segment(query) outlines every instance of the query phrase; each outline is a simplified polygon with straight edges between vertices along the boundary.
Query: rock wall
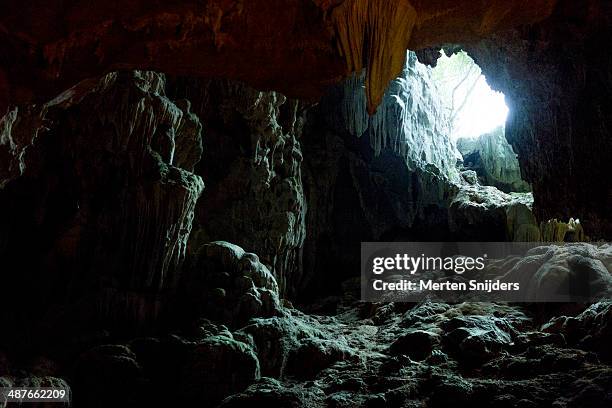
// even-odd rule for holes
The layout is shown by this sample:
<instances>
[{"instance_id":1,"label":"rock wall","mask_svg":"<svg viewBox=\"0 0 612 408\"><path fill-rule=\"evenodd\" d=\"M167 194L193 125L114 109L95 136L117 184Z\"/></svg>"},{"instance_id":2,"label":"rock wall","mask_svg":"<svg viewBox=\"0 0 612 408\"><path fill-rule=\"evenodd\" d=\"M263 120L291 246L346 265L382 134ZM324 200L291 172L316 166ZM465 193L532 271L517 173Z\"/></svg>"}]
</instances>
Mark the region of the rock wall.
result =
<instances>
[{"instance_id":1,"label":"rock wall","mask_svg":"<svg viewBox=\"0 0 612 408\"><path fill-rule=\"evenodd\" d=\"M331 290L343 280L356 275L359 268L360 242L379 240L425 240L448 239L448 207L458 188L460 177L455 165L459 154L450 140L448 123L436 98L428 69L417 62L414 54L410 53L402 76L393 81L376 114L370 118L363 93L363 79L353 78L334 88L309 115L303 137L305 188L309 208L304 256L304 285L320 293Z\"/></svg>"},{"instance_id":2,"label":"rock wall","mask_svg":"<svg viewBox=\"0 0 612 408\"><path fill-rule=\"evenodd\" d=\"M371 117L368 113L363 77L358 76L347 79L342 86L334 87L322 101L320 109L324 114L328 127L338 133L348 133L356 138L366 137L375 155L379 155L385 149L404 159L409 169L413 170L425 168L428 164L438 169L441 174L451 181L459 181L456 163L461 157L450 137L450 125L432 80L430 69L419 62L414 52L408 52L404 61L404 68L399 76L390 83L377 113Z\"/></svg>"},{"instance_id":3,"label":"rock wall","mask_svg":"<svg viewBox=\"0 0 612 408\"><path fill-rule=\"evenodd\" d=\"M480 185L476 179L469 183L456 167L462 157L450 137L449 118L442 107L429 68L418 62L415 54L409 51L402 75L392 82L375 116L368 116L363 78L353 77L331 90L308 115L303 140L305 190L308 204L303 280L299 285L320 294L332 291L344 280L356 276L360 266L360 243L370 241L538 241L540 237L537 222L531 211L532 199L531 194L506 194L493 187Z\"/></svg>"},{"instance_id":4,"label":"rock wall","mask_svg":"<svg viewBox=\"0 0 612 408\"><path fill-rule=\"evenodd\" d=\"M518 155L523 176L532 186L535 200L534 211L539 220L579 218L588 234L596 238L612 238L612 177L612 163L609 159L612 155L612 98L609 90L611 85L612 55L604 50L612 33L612 9L607 2L590 1L585 2L560 1L552 17L539 24L498 34L487 40L465 47L483 70L493 88L503 91L510 109L506 127L506 136Z\"/></svg>"},{"instance_id":5,"label":"rock wall","mask_svg":"<svg viewBox=\"0 0 612 408\"><path fill-rule=\"evenodd\" d=\"M44 105L15 109L2 119L0 129L0 253L2 276L0 307L3 321L15 325L13 333L36 333L42 324L48 342L67 327L88 328L97 321L113 321L116 327L126 324L144 324L159 318L162 297L176 288L185 255L195 204L203 188L202 179L191 172L201 155L201 124L186 101L173 102L164 96L164 76L149 72L110 73L102 78L83 82ZM20 330L20 323L29 325L27 330Z\"/></svg>"},{"instance_id":6,"label":"rock wall","mask_svg":"<svg viewBox=\"0 0 612 408\"><path fill-rule=\"evenodd\" d=\"M301 251L305 236L306 201L304 197L301 172L302 154L300 143L303 116L301 104L275 92L260 92L234 81L206 81L194 79L174 78L168 85L168 93L178 98L186 98L192 101L194 112L201 118L204 129L204 157L195 171L206 181L207 189L198 202L190 246L197 248L203 243L222 240L234 243L258 255L276 277L282 293L295 291L294 282L298 280L301 272Z\"/></svg>"},{"instance_id":7,"label":"rock wall","mask_svg":"<svg viewBox=\"0 0 612 408\"><path fill-rule=\"evenodd\" d=\"M505 192L526 192L530 191L530 187L521 177L521 172L518 160L516 154L506 140L505 135L504 127L500 127L490 132L482 135L476 138L462 138L457 141L457 147L464 159L463 167L476 171L480 179L482 184L494 186Z\"/></svg>"}]
</instances>

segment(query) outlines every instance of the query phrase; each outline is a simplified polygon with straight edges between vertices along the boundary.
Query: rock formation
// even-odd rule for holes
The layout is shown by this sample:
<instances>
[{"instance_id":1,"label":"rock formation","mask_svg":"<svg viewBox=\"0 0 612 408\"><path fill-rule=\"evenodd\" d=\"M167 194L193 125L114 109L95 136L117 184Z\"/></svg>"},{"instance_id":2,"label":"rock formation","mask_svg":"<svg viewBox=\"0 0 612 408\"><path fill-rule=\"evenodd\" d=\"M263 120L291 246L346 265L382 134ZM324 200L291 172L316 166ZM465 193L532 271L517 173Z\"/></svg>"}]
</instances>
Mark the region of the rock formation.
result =
<instances>
[{"instance_id":1,"label":"rock formation","mask_svg":"<svg viewBox=\"0 0 612 408\"><path fill-rule=\"evenodd\" d=\"M231 327L240 327L255 317L267 317L282 315L279 299L279 293L277 281L266 267L260 263L257 255L246 252L241 248L233 244L221 241L204 244L193 257L194 261L184 274L180 294L184 305L180 313L185 320L194 319L204 317L213 319Z\"/></svg>"},{"instance_id":2,"label":"rock formation","mask_svg":"<svg viewBox=\"0 0 612 408\"><path fill-rule=\"evenodd\" d=\"M561 1L550 18L538 24L493 35L489 39L465 47L482 69L492 87L504 92L510 111L506 126L506 136L518 156L523 177L532 186L534 194L534 212L539 220L579 218L590 236L604 238L612 236L612 224L609 210L612 206L612 184L608 157L612 157L612 146L609 129L612 105L609 94L610 79L608 75L612 65L612 58L601 50L611 33L609 5L600 2L580 3Z\"/></svg>"},{"instance_id":3,"label":"rock formation","mask_svg":"<svg viewBox=\"0 0 612 408\"><path fill-rule=\"evenodd\" d=\"M506 194L493 187L476 185L461 186L449 206L449 220L451 235L460 241L540 241L540 235L537 222L531 211L533 197L529 194L518 193Z\"/></svg>"},{"instance_id":4,"label":"rock formation","mask_svg":"<svg viewBox=\"0 0 612 408\"><path fill-rule=\"evenodd\" d=\"M0 3L0 322L0 386L70 387L75 407L141 406L434 407L612 407L611 298L612 245L601 243L557 243L610 237L611 60L606 47L612 25L610 4L600 0L377 1L373 0L232 0L141 2L29 1L6 0ZM495 276L521 281L534 301L585 278L588 286L575 285L585 303L421 302L360 302L359 243L369 241L547 241L524 256L495 260ZM448 136L448 124L423 61L432 64L439 48L467 50L482 68L492 86L505 93L511 109L505 137L518 155L521 176L534 187L532 193L507 193L481 182L476 171L459 168L460 154ZM518 170L507 147L502 150L502 160L484 163L497 186L518 183ZM480 159L499 153L484 139Z\"/></svg>"},{"instance_id":5,"label":"rock formation","mask_svg":"<svg viewBox=\"0 0 612 408\"><path fill-rule=\"evenodd\" d=\"M46 104L12 111L3 118L0 150L4 159L0 164L0 255L3 260L3 271L15 271L4 275L2 287L3 319L30 324L33 331L39 322L45 325L88 324L99 318L120 322L144 323L159 319L159 297L176 288L185 254L196 201L203 188L202 179L191 172L201 155L201 125L187 101L171 101L163 95L164 76L156 73L135 71L127 73L114 73L77 85Z\"/></svg>"},{"instance_id":6,"label":"rock formation","mask_svg":"<svg viewBox=\"0 0 612 408\"><path fill-rule=\"evenodd\" d=\"M445 407L451 402L459 406L531 406L606 407L611 403L612 372L607 344L610 336L610 302L602 302L591 305L558 306L547 312L528 306L475 302L449 304L426 301L416 304L371 304L356 301L357 292L347 291L332 316L304 314L291 307L280 307L281 315L254 318L231 329L220 323L225 317L195 320L180 333L131 338L94 345L79 353L77 363L63 371L47 362L46 377L37 379L40 384L66 386L64 381L53 376L61 374L70 380L75 405L83 406L105 406L118 398L135 406L162 406L173 403L231 407L243 407L264 403L280 406L399 406L416 401L421 406ZM200 253L199 261L215 260L207 271L216 274L242 263L240 259L253 259L228 243L216 243ZM5 372L0 372L2 384L33 384L23 373L41 369L31 366L19 371L20 362L4 359ZM554 264L557 254L548 257L549 248L543 247L533 253L541 270ZM510 272L525 273L532 263L515 260ZM609 246L598 254L605 259L610 257ZM273 278L267 276L263 284L274 288ZM158 392L163 388L177 389L178 393ZM589 252L589 244L580 244ZM114 389L112 395L103 390Z\"/></svg>"},{"instance_id":7,"label":"rock formation","mask_svg":"<svg viewBox=\"0 0 612 408\"><path fill-rule=\"evenodd\" d=\"M304 280L324 280L327 286L337 284L353 274L359 264L359 241L407 239L440 239L429 229L435 226L441 231L448 231L447 210L448 204L458 188L452 181L459 182L459 174L455 165L459 154L449 139L448 120L444 115L434 92L428 68L417 62L414 53L409 53L402 76L393 81L376 114L372 117L368 116L362 78L351 78L333 89L309 115L303 138L305 186L309 208L307 218L307 237L314 237L306 241L304 252ZM333 277L315 276L319 270L335 270Z\"/></svg>"},{"instance_id":8,"label":"rock formation","mask_svg":"<svg viewBox=\"0 0 612 408\"><path fill-rule=\"evenodd\" d=\"M111 0L95 7L82 0L69 3L37 0L24 4L16 0L6 0L0 6L0 53L3 57L0 73L0 112L4 113L8 105L45 101L82 80L116 69L151 69L172 74L229 78L248 82L260 89L272 87L296 97L320 96L326 85L367 64L372 80L368 79L369 110L373 112L386 86L401 70L405 48L418 49L446 42L456 43L485 36L497 30L538 21L550 15L557 1L551 0L533 0L526 8L521 0L496 0L484 2L446 0L434 2L402 0L386 6L374 0L259 0L246 2L227 0L145 3L132 0ZM386 63L390 58L393 62L389 68Z\"/></svg>"},{"instance_id":9,"label":"rock formation","mask_svg":"<svg viewBox=\"0 0 612 408\"><path fill-rule=\"evenodd\" d=\"M463 163L464 167L475 171L481 180L481 184L494 186L507 193L512 192L526 192L530 191L529 185L522 179L518 160L512 148L507 142L505 138L505 132L503 127L499 127L491 132L481 135L476 138L462 138L457 141L457 147L463 157Z\"/></svg>"},{"instance_id":10,"label":"rock formation","mask_svg":"<svg viewBox=\"0 0 612 408\"><path fill-rule=\"evenodd\" d=\"M168 83L168 93L178 98L187 98L192 102L193 110L202 120L204 131L204 158L195 171L201 175L208 187L198 202L191 241L191 247L198 248L204 243L219 240L235 243L249 251L256 253L276 277L282 293L295 291L300 272L301 250L305 237L305 220L307 207L302 187L302 152L300 142L303 123L303 105L275 92L259 92L242 84L230 81L203 81L176 78Z\"/></svg>"},{"instance_id":11,"label":"rock formation","mask_svg":"<svg viewBox=\"0 0 612 408\"><path fill-rule=\"evenodd\" d=\"M460 240L475 241L538 241L540 237L537 221L531 213L532 197L528 194L506 194L493 187L481 186L476 179L468 183L456 166L461 157L450 137L449 119L443 109L429 69L417 61L414 53L408 53L403 74L391 83L376 114L369 117L363 85L364 78L353 77L331 90L307 118L303 139L305 187L309 210L306 219L306 240L304 250L304 282L318 292L324 292L355 273L359 266L359 243L370 241ZM321 270L337 271L331 277L316 273Z\"/></svg>"}]
</instances>

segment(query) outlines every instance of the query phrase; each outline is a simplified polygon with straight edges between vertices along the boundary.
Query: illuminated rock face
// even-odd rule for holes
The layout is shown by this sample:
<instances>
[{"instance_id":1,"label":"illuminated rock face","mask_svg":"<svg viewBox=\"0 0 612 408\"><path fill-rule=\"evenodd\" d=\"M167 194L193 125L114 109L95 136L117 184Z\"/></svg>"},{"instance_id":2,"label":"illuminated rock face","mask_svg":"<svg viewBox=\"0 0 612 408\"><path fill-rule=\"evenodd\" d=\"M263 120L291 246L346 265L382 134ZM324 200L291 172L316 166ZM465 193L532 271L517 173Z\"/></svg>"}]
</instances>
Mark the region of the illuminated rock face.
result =
<instances>
[{"instance_id":1,"label":"illuminated rock face","mask_svg":"<svg viewBox=\"0 0 612 408\"><path fill-rule=\"evenodd\" d=\"M403 68L401 74L390 83L375 115L368 115L365 81L363 77L355 76L344 81L342 85L331 90L321 103L321 110L330 129L339 133L346 132L355 137L367 139L362 143L369 144L375 156L386 150L404 159L408 168L413 170L425 168L428 164L436 168L441 175L454 182L458 182L457 162L461 157L450 137L450 121L435 87L430 69L417 61L415 53L409 51L403 60Z\"/></svg>"},{"instance_id":2,"label":"illuminated rock face","mask_svg":"<svg viewBox=\"0 0 612 408\"><path fill-rule=\"evenodd\" d=\"M490 132L482 135L477 138L462 138L457 140L457 146L463 157L464 163L464 167L475 170L483 182L482 184L494 186L505 192L526 192L530 191L530 187L521 177L519 163L513 150L506 140L503 127L500 127Z\"/></svg>"},{"instance_id":3,"label":"illuminated rock face","mask_svg":"<svg viewBox=\"0 0 612 408\"><path fill-rule=\"evenodd\" d=\"M304 181L308 207L304 248L302 284L325 291L354 275L352 271L359 269L360 242L375 241L435 241L458 240L504 241L516 239L535 240L540 232L530 210L532 198L526 195L513 196L488 186L468 185L461 177L456 165L460 155L450 137L450 121L442 106L431 77L431 70L416 61L415 53L409 53L402 75L391 83L376 114L370 117L367 112L362 78L351 78L329 92L307 118L303 137ZM320 271L333 271L327 275Z\"/></svg>"},{"instance_id":4,"label":"illuminated rock face","mask_svg":"<svg viewBox=\"0 0 612 408\"><path fill-rule=\"evenodd\" d=\"M444 115L427 67L417 62L414 53L409 53L401 76L392 82L375 115L369 117L363 87L364 79L354 77L333 88L311 112L307 118L303 139L305 192L308 204L304 253L304 283L328 291L359 269L360 241L438 239L448 232L447 206L458 189L459 175L455 165L459 154L449 137L448 118ZM320 271L332 271L328 276Z\"/></svg>"}]
</instances>

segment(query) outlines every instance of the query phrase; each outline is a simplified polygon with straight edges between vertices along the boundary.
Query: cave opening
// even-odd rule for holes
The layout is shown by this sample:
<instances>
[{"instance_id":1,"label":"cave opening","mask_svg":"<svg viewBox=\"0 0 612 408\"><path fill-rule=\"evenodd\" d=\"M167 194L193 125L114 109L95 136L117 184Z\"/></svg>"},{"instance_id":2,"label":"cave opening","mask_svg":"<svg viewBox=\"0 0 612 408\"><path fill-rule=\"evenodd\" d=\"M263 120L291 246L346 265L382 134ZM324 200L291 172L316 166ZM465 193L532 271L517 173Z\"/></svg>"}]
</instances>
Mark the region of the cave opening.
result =
<instances>
[{"instance_id":1,"label":"cave opening","mask_svg":"<svg viewBox=\"0 0 612 408\"><path fill-rule=\"evenodd\" d=\"M509 109L505 102L505 95L501 92L492 89L481 69L473 59L464 50L448 54L443 48L434 68L432 77L440 93L443 106L451 119L451 137L456 140L463 138L476 138L483 134L491 132L498 128L504 128Z\"/></svg>"},{"instance_id":2,"label":"cave opening","mask_svg":"<svg viewBox=\"0 0 612 408\"><path fill-rule=\"evenodd\" d=\"M460 154L459 167L468 179L477 179L481 185L492 186L506 193L529 193L531 189L528 183L523 180L517 154L506 138L505 130L509 109L503 92L492 89L481 68L467 52L461 49L446 50L442 48L431 69L431 79L442 110L446 117L448 128L448 136L456 146Z\"/></svg>"}]
</instances>

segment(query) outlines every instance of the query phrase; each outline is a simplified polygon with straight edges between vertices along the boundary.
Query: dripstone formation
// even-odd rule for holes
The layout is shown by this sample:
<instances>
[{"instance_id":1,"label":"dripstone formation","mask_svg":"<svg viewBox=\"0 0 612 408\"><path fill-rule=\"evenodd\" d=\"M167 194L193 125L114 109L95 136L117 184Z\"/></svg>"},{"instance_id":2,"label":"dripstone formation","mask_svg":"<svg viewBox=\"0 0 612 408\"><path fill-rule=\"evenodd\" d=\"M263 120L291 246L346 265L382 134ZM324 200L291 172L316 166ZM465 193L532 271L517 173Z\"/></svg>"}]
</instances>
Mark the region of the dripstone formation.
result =
<instances>
[{"instance_id":1,"label":"dripstone formation","mask_svg":"<svg viewBox=\"0 0 612 408\"><path fill-rule=\"evenodd\" d=\"M126 406L277 407L612 407L612 245L592 240L611 238L611 55L607 51L612 9L606 1L458 1L294 0L144 2L111 0L101 3L5 0L0 9L0 387L70 387L74 407ZM526 256L498 260L496 271L528 286L535 301L542 291L587 276L587 303L535 303L469 302L372 303L360 301L360 243L368 241L540 241ZM467 51L481 67L491 86L504 92L511 111L505 129L458 146L450 138L450 122L430 77L439 49ZM571 242L565 249L552 243Z\"/></svg>"},{"instance_id":2,"label":"dripstone formation","mask_svg":"<svg viewBox=\"0 0 612 408\"><path fill-rule=\"evenodd\" d=\"M193 110L204 123L203 160L198 164L196 172L206 180L208 187L198 203L190 243L195 247L207 242L221 240L235 243L259 255L276 276L282 292L295 290L300 271L301 250L305 237L305 222L307 206L303 193L301 136L303 123L303 107L301 103L287 99L284 95L274 92L260 92L241 84L229 81L200 81L177 77L169 82L168 92L191 101Z\"/></svg>"},{"instance_id":3,"label":"dripstone formation","mask_svg":"<svg viewBox=\"0 0 612 408\"><path fill-rule=\"evenodd\" d=\"M111 74L78 84L44 105L13 109L3 118L0 150L3 158L0 197L0 251L3 261L2 316L17 326L24 325L37 332L39 323L58 331L54 335L77 325L88 325L98 318L127 324L153 322L159 318L160 299L177 286L186 252L196 202L203 188L203 180L192 172L201 154L201 124L185 100L174 103L164 96L164 76L156 73L135 71Z\"/></svg>"}]
</instances>

